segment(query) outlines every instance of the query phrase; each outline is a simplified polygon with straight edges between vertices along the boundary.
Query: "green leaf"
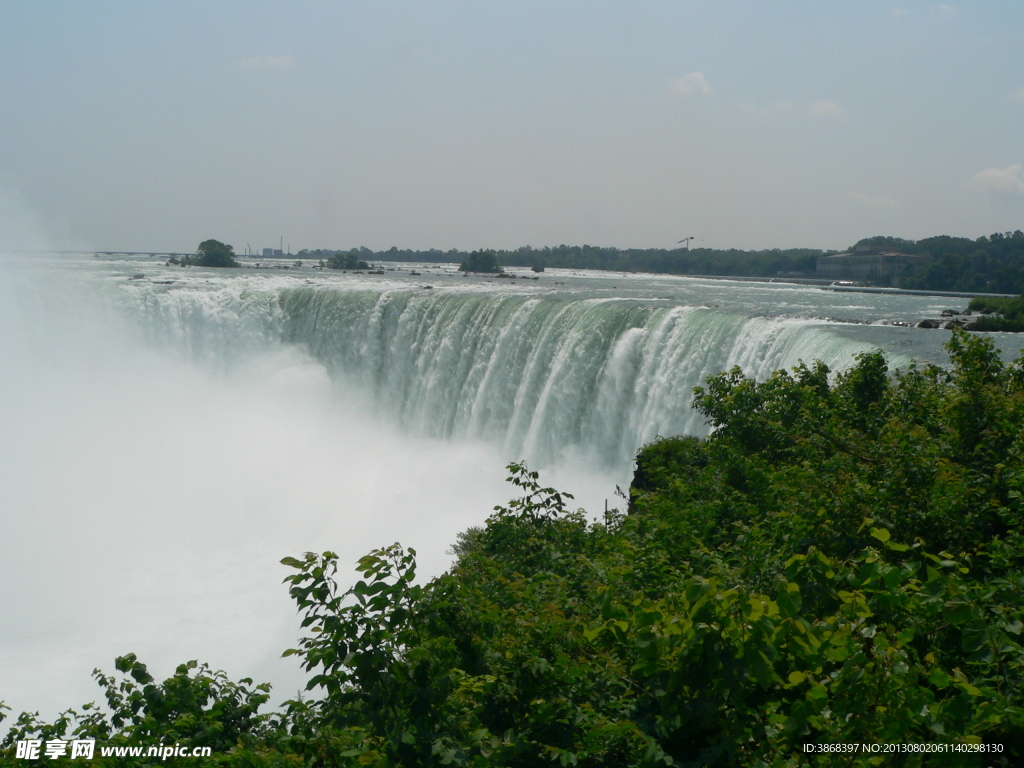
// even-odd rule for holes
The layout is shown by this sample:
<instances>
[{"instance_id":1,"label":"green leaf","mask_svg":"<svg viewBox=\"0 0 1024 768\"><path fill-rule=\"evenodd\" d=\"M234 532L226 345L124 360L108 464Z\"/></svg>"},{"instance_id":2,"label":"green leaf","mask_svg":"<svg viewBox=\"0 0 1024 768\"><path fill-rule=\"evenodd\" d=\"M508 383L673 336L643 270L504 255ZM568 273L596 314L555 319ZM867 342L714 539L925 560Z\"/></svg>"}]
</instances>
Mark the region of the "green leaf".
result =
<instances>
[{"instance_id":1,"label":"green leaf","mask_svg":"<svg viewBox=\"0 0 1024 768\"><path fill-rule=\"evenodd\" d=\"M973 685L967 682L963 682L959 684L960 688L970 696L975 697L981 695L981 690Z\"/></svg>"},{"instance_id":2,"label":"green leaf","mask_svg":"<svg viewBox=\"0 0 1024 768\"><path fill-rule=\"evenodd\" d=\"M969 603L958 601L947 601L943 607L942 614L945 621L952 624L961 624L970 621L973 617L973 612Z\"/></svg>"},{"instance_id":3,"label":"green leaf","mask_svg":"<svg viewBox=\"0 0 1024 768\"><path fill-rule=\"evenodd\" d=\"M590 642L592 642L606 629L602 626L598 626L598 627L586 630L585 629L583 633L584 639Z\"/></svg>"},{"instance_id":4,"label":"green leaf","mask_svg":"<svg viewBox=\"0 0 1024 768\"><path fill-rule=\"evenodd\" d=\"M779 590L776 601L781 615L786 618L792 618L798 615L802 604L799 589L799 585L793 582L788 582Z\"/></svg>"},{"instance_id":5,"label":"green leaf","mask_svg":"<svg viewBox=\"0 0 1024 768\"><path fill-rule=\"evenodd\" d=\"M828 691L824 686L817 684L813 684L806 695L809 700L818 701L825 701L828 697Z\"/></svg>"}]
</instances>

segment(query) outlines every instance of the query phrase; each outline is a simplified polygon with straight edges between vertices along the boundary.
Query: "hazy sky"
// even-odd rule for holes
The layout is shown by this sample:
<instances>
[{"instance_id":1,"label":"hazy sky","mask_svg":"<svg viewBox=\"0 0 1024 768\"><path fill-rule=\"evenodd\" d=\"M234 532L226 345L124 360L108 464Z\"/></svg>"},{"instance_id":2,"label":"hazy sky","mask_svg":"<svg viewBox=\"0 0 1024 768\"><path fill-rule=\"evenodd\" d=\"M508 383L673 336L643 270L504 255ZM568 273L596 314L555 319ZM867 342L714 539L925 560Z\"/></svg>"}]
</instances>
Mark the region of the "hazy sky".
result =
<instances>
[{"instance_id":1,"label":"hazy sky","mask_svg":"<svg viewBox=\"0 0 1024 768\"><path fill-rule=\"evenodd\" d=\"M291 249L327 247L499 248L563 243L667 248L688 234L713 247L843 247L873 233L918 238L941 233L971 236L1024 227L1024 3L1016 0L947 3L796 0L787 2L280 2L0 2L0 206L34 215L59 242L106 249L190 249L211 236L243 249L290 243Z\"/></svg>"}]
</instances>

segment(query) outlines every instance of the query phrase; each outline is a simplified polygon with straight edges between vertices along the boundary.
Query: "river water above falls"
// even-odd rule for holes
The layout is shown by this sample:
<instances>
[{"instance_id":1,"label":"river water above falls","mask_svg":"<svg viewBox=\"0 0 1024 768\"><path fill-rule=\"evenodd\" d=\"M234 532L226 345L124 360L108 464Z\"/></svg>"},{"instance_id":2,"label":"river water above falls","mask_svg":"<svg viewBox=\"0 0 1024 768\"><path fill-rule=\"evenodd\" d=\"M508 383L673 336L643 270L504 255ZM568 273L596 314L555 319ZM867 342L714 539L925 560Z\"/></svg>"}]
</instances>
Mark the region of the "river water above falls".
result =
<instances>
[{"instance_id":1,"label":"river water above falls","mask_svg":"<svg viewBox=\"0 0 1024 768\"><path fill-rule=\"evenodd\" d=\"M710 374L738 365L755 377L814 358L843 369L857 352L881 348L895 366L914 359L941 362L948 332L897 326L965 307L962 299L829 292L801 286L555 270L508 279L461 276L451 265L388 265L381 276L307 268L216 270L167 266L161 260L52 257L0 262L0 499L0 604L0 701L47 714L100 697L88 673L131 650L162 676L186 659L203 659L235 678L247 675L275 682L274 702L293 696L303 676L278 656L300 633L277 560L309 550L335 550L342 560L341 582L351 580L347 567L372 548L398 541L418 548L422 574L437 574L451 562L446 552L460 530L480 523L515 491L504 482L504 463L524 458L594 514L628 481L636 448L658 435L706 432L689 405L693 388ZM999 335L1003 349L1019 349L1018 337Z\"/></svg>"}]
</instances>

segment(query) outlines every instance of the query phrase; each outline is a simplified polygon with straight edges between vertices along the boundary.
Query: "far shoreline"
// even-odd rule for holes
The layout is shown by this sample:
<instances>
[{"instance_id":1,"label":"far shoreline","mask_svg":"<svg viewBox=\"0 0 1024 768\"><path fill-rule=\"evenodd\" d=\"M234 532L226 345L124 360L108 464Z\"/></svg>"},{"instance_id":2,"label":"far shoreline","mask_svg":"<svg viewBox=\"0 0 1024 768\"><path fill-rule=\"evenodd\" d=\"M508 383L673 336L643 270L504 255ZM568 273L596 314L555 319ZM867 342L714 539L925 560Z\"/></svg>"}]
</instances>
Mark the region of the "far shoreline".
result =
<instances>
[{"instance_id":1,"label":"far shoreline","mask_svg":"<svg viewBox=\"0 0 1024 768\"><path fill-rule=\"evenodd\" d=\"M551 266L551 270L594 272L604 272L610 274L648 275L660 277L671 277L771 284L798 285L839 292L848 292L945 297L952 298L1017 298L1018 293L1001 293L946 291L926 289L904 289L893 287L859 285L828 279L804 277L723 275L636 271L625 272L584 266L560 267ZM178 254L167 251L107 251L85 250L47 250L12 250L7 253L42 253L73 254L100 256L161 258ZM294 254L270 257L243 254L235 257L242 261L310 260L309 258ZM426 261L418 262L404 261L390 261L379 259L382 263L401 264L421 264L458 266L459 262ZM518 265L509 265L513 270Z\"/></svg>"}]
</instances>

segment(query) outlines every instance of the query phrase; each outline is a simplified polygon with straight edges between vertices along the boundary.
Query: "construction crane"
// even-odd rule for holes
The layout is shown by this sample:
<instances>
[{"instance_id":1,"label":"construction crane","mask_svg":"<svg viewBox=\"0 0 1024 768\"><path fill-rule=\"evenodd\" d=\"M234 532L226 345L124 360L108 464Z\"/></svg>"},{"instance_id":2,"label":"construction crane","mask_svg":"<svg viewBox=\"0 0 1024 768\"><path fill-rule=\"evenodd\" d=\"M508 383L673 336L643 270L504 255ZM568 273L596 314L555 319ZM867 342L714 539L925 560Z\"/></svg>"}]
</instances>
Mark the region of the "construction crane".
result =
<instances>
[{"instance_id":1,"label":"construction crane","mask_svg":"<svg viewBox=\"0 0 1024 768\"><path fill-rule=\"evenodd\" d=\"M686 248L688 251L690 241L692 241L697 239L699 239L694 236L689 236L677 242L680 243L686 243Z\"/></svg>"}]
</instances>

